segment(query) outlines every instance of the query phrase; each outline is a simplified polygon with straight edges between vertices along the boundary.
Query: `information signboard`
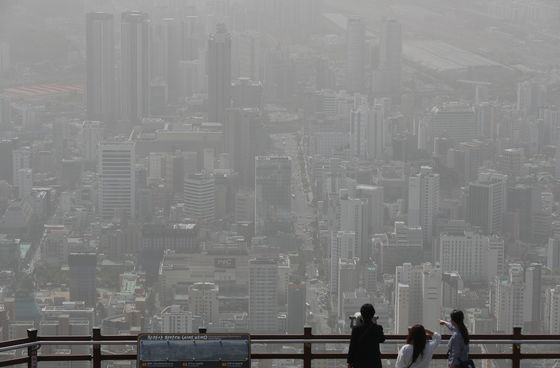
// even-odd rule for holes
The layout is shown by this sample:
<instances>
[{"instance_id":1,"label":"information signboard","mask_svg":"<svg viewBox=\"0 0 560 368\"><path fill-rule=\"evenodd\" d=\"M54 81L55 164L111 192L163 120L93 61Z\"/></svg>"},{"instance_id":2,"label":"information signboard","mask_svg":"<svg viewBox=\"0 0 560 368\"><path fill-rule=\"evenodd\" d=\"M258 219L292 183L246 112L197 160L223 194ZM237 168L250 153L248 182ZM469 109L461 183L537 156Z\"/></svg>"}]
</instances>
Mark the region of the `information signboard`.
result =
<instances>
[{"instance_id":1,"label":"information signboard","mask_svg":"<svg viewBox=\"0 0 560 368\"><path fill-rule=\"evenodd\" d=\"M250 368L250 336L246 334L141 334L138 338L137 368Z\"/></svg>"}]
</instances>

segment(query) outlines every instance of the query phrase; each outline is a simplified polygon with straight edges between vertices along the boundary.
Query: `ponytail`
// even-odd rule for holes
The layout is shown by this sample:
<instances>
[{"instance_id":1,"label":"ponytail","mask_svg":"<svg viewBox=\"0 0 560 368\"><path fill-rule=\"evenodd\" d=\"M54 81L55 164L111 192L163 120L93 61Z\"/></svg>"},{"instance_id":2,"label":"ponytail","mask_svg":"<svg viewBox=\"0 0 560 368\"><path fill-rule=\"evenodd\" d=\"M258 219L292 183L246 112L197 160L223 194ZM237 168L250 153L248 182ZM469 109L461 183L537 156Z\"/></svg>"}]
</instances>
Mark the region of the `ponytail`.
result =
<instances>
[{"instance_id":1,"label":"ponytail","mask_svg":"<svg viewBox=\"0 0 560 368\"><path fill-rule=\"evenodd\" d=\"M464 323L464 315L462 311L460 310L453 310L450 315L451 319L456 325L459 331L463 338L464 343L468 346L470 339L468 330Z\"/></svg>"}]
</instances>

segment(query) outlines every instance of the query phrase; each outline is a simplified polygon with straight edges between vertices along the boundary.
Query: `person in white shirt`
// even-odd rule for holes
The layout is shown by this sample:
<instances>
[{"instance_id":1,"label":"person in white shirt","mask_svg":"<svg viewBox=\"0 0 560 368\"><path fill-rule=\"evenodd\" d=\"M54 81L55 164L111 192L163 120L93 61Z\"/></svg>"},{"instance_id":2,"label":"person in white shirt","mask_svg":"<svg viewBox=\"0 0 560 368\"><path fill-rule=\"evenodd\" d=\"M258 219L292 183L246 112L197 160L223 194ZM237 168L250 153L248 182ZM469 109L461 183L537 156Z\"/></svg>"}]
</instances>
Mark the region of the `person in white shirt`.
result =
<instances>
[{"instance_id":1,"label":"person in white shirt","mask_svg":"<svg viewBox=\"0 0 560 368\"><path fill-rule=\"evenodd\" d=\"M415 325L409 329L409 332L407 338L407 344L402 347L399 351L395 366L395 368L428 368L434 352L441 342L441 335L437 333L426 329L421 325ZM431 341L428 341L427 337L431 337Z\"/></svg>"}]
</instances>

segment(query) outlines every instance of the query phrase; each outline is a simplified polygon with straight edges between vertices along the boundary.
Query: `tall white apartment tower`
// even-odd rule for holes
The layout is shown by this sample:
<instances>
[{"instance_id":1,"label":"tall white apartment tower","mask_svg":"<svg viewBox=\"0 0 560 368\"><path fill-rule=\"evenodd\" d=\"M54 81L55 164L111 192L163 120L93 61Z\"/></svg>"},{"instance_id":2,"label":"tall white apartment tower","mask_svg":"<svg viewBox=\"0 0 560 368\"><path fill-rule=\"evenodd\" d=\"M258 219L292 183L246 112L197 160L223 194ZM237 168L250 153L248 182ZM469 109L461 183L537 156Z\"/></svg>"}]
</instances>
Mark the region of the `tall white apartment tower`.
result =
<instances>
[{"instance_id":1,"label":"tall white apartment tower","mask_svg":"<svg viewBox=\"0 0 560 368\"><path fill-rule=\"evenodd\" d=\"M509 273L507 278L497 278L495 284L493 296L495 300L493 303L497 326L497 330L506 333L511 330L515 326L519 326L523 325L524 273L521 264L509 264Z\"/></svg>"},{"instance_id":2,"label":"tall white apartment tower","mask_svg":"<svg viewBox=\"0 0 560 368\"><path fill-rule=\"evenodd\" d=\"M560 334L560 285L557 285L553 288L547 289L545 293L544 318L544 328L546 333L555 334Z\"/></svg>"},{"instance_id":3,"label":"tall white apartment tower","mask_svg":"<svg viewBox=\"0 0 560 368\"><path fill-rule=\"evenodd\" d=\"M256 258L249 261L249 329L251 333L267 333L276 332L278 328L278 261L275 259Z\"/></svg>"},{"instance_id":4,"label":"tall white apartment tower","mask_svg":"<svg viewBox=\"0 0 560 368\"><path fill-rule=\"evenodd\" d=\"M423 264L422 281L422 321L425 326L437 326L441 318L442 300L442 272L440 266L434 266L429 263Z\"/></svg>"},{"instance_id":5,"label":"tall white apartment tower","mask_svg":"<svg viewBox=\"0 0 560 368\"><path fill-rule=\"evenodd\" d=\"M421 227L423 231L424 245L431 245L433 232L434 219L439 209L439 174L433 172L431 167L426 166L422 166L418 174L409 178L408 203L408 226L413 227Z\"/></svg>"},{"instance_id":6,"label":"tall white apartment tower","mask_svg":"<svg viewBox=\"0 0 560 368\"><path fill-rule=\"evenodd\" d=\"M98 163L98 178L99 182L98 197L98 211L103 219L110 219L116 216L125 216L131 218L135 217L135 143L131 141L107 141L100 144Z\"/></svg>"},{"instance_id":7,"label":"tall white apartment tower","mask_svg":"<svg viewBox=\"0 0 560 368\"><path fill-rule=\"evenodd\" d=\"M330 279L329 286L331 295L338 295L339 264L340 259L352 259L355 255L355 232L339 231L336 233L332 233L331 236L330 269Z\"/></svg>"}]
</instances>

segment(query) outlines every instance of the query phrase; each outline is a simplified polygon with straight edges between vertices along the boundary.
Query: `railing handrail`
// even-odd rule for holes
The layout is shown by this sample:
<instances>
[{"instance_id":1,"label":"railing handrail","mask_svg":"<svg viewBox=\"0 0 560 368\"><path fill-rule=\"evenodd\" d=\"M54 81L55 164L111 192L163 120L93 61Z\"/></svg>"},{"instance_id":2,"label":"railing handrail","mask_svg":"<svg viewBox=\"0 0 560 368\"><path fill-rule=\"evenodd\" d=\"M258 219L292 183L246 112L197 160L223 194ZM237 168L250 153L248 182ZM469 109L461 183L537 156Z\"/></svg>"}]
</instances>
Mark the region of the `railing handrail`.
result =
<instances>
[{"instance_id":1,"label":"railing handrail","mask_svg":"<svg viewBox=\"0 0 560 368\"><path fill-rule=\"evenodd\" d=\"M103 360L136 360L136 353L120 354L102 354L101 345L136 345L138 335L102 335L100 328L94 328L92 335L70 336L38 336L37 330L28 330L28 338L0 342L0 352L12 351L27 348L27 356L0 362L0 367L27 363L28 368L37 368L37 361L93 361L93 368L100 368ZM296 359L303 360L305 368L310 368L312 359L344 359L346 354L339 352L313 352L311 348L312 344L348 344L350 336L346 334L330 335L313 335L311 327L305 327L303 334L286 335L282 334L263 334L251 335L251 343L256 344L303 344L303 353L252 353L251 358L256 359ZM474 353L469 356L474 359L511 359L513 368L519 368L521 359L560 359L560 352L548 353L521 353L521 345L526 344L560 344L560 335L525 335L521 333L521 328L515 327L512 334L471 334L471 343L476 345L493 344L511 345L511 352L503 353ZM70 355L38 355L37 352L42 345L92 346L92 354ZM386 335L387 343L391 344L404 343L406 335ZM396 359L397 353L382 353L382 359ZM446 359L446 354L434 354L434 359ZM442 335L443 340L449 339L450 335ZM206 333L201 328L200 333Z\"/></svg>"}]
</instances>

